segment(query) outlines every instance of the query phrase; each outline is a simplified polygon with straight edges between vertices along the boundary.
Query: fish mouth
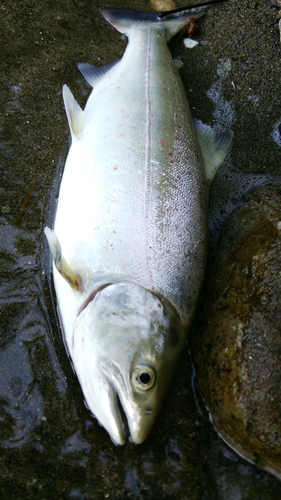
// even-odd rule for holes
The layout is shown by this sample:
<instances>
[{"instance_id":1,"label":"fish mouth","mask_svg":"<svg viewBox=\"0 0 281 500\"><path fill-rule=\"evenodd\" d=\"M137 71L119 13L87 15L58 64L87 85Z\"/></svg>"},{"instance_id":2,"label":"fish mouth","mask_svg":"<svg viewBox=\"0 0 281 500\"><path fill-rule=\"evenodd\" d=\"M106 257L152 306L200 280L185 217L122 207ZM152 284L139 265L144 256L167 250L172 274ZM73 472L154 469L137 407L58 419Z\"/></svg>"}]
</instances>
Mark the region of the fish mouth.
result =
<instances>
[{"instance_id":1,"label":"fish mouth","mask_svg":"<svg viewBox=\"0 0 281 500\"><path fill-rule=\"evenodd\" d=\"M87 404L90 410L98 420L100 425L105 428L114 444L117 445L125 445L127 441L129 430L128 422L118 393L109 379L107 374L102 373L102 378L99 379L102 386L102 389L99 395L99 400L92 401L91 397L91 393L88 393L89 398L86 397Z\"/></svg>"},{"instance_id":2,"label":"fish mouth","mask_svg":"<svg viewBox=\"0 0 281 500\"><path fill-rule=\"evenodd\" d=\"M112 440L114 444L122 446L126 444L130 432L127 417L124 411L119 395L115 390L111 383L109 381L113 394L112 407L109 409L111 413L110 420L114 422L112 426L107 426L106 429L109 433Z\"/></svg>"},{"instance_id":3,"label":"fish mouth","mask_svg":"<svg viewBox=\"0 0 281 500\"><path fill-rule=\"evenodd\" d=\"M116 401L117 412L119 413L120 417L120 422L122 422L122 426L124 430L124 442L121 444L125 444L128 440L130 433L130 431L126 414L122 405L119 395L119 393L115 391Z\"/></svg>"},{"instance_id":4,"label":"fish mouth","mask_svg":"<svg viewBox=\"0 0 281 500\"><path fill-rule=\"evenodd\" d=\"M99 361L99 368L105 378L108 389L108 394L110 394L110 406L108 409L108 422L111 422L110 429L106 426L105 426L115 444L122 445L126 443L128 436L130 432L128 419L122 402L122 396L120 396L121 387L125 388L124 380L120 368L111 360L102 357Z\"/></svg>"},{"instance_id":5,"label":"fish mouth","mask_svg":"<svg viewBox=\"0 0 281 500\"><path fill-rule=\"evenodd\" d=\"M120 368L113 362L107 359L103 359L99 364L102 372L107 381L108 386L113 396L111 400L112 406L110 410L111 415L109 420L114 421L114 433L107 429L113 441L117 444L124 445L128 439L132 444L137 445L141 444L147 437L153 425L155 417L154 411L150 408L142 409L136 400L129 381ZM116 438L116 430L118 430L118 441Z\"/></svg>"},{"instance_id":6,"label":"fish mouth","mask_svg":"<svg viewBox=\"0 0 281 500\"><path fill-rule=\"evenodd\" d=\"M112 360L106 359L99 360L100 369L107 381L108 386L112 392L111 405L112 403L110 420L114 422L114 433L109 431L111 437L116 444L116 430L118 430L118 440L117 444L124 445L128 438L132 444L140 444L147 436L148 433L142 431L142 412L140 407L135 400L129 381L120 368Z\"/></svg>"}]
</instances>

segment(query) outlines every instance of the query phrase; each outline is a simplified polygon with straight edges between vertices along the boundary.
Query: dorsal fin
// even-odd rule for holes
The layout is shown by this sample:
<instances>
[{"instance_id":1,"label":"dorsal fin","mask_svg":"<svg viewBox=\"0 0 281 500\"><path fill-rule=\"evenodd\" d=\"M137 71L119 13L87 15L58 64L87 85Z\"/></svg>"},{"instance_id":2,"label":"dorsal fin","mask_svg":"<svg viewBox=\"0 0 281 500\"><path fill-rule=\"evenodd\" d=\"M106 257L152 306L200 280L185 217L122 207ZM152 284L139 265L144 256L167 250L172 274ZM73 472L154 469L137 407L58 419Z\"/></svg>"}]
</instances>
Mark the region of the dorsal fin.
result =
<instances>
[{"instance_id":1,"label":"dorsal fin","mask_svg":"<svg viewBox=\"0 0 281 500\"><path fill-rule=\"evenodd\" d=\"M86 80L92 87L106 75L112 69L116 66L120 60L121 59L119 59L108 64L100 66L95 66L90 64L84 63L78 63L78 68Z\"/></svg>"},{"instance_id":2,"label":"dorsal fin","mask_svg":"<svg viewBox=\"0 0 281 500\"><path fill-rule=\"evenodd\" d=\"M84 113L80 106L74 97L67 85L63 85L63 98L67 116L70 130L72 137L75 136L77 137L80 133L82 131L84 119Z\"/></svg>"},{"instance_id":3,"label":"dorsal fin","mask_svg":"<svg viewBox=\"0 0 281 500\"><path fill-rule=\"evenodd\" d=\"M209 126L198 120L194 119L195 130L203 158L206 177L210 183L213 179L217 171L224 161L230 150L232 142L233 134L231 130L222 133L218 133Z\"/></svg>"}]
</instances>

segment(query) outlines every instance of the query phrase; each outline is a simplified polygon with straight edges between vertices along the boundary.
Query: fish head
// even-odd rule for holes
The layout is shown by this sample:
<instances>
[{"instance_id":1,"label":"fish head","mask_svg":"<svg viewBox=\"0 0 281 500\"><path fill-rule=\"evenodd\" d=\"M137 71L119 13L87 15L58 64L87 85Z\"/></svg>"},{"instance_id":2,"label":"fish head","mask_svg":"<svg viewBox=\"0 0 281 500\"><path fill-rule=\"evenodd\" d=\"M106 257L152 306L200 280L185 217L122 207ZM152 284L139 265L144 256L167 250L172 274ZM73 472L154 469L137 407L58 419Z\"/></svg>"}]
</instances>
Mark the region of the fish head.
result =
<instances>
[{"instance_id":1,"label":"fish head","mask_svg":"<svg viewBox=\"0 0 281 500\"><path fill-rule=\"evenodd\" d=\"M151 292L133 283L119 283L108 286L100 291L80 314L76 321L72 356L78 377L88 406L103 427L104 426L116 444L124 444L129 433L131 443L140 444L145 440L151 429L159 412L173 375L176 364L185 342L185 332L177 312L165 299L161 299Z\"/></svg>"}]
</instances>

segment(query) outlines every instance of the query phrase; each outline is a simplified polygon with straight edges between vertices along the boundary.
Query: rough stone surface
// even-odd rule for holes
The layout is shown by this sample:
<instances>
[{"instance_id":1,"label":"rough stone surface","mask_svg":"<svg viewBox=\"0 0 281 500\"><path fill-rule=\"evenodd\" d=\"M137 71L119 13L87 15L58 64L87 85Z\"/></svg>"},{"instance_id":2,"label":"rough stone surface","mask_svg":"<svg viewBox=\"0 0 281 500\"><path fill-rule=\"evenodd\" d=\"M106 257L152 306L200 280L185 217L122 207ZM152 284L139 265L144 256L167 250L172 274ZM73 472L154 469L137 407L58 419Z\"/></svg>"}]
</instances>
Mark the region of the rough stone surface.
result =
<instances>
[{"instance_id":1,"label":"rough stone surface","mask_svg":"<svg viewBox=\"0 0 281 500\"><path fill-rule=\"evenodd\" d=\"M198 384L217 429L224 439L240 453L258 465L265 467L281 477L281 315L280 307L281 297L281 184L270 183L250 191L245 197L244 203L234 212L224 224L218 247L210 264L210 270L205 292L202 298L202 321L197 325L193 348Z\"/></svg>"}]
</instances>

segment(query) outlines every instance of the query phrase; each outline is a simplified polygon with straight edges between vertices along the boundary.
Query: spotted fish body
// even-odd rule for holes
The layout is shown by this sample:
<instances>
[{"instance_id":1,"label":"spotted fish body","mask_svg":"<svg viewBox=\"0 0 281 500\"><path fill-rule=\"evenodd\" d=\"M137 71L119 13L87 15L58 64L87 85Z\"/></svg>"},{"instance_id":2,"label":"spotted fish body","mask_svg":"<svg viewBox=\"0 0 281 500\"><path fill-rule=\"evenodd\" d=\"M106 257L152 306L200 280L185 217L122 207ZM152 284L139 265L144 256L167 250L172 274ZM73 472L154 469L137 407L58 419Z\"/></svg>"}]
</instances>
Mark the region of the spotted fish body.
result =
<instances>
[{"instance_id":1,"label":"spotted fish body","mask_svg":"<svg viewBox=\"0 0 281 500\"><path fill-rule=\"evenodd\" d=\"M184 343L196 304L203 277L207 237L208 178L212 178L223 158L204 166L204 147L209 157L214 141L209 128L196 126L202 133L198 140L182 83L166 43L192 17L185 12L167 15L161 19L155 14L106 8L102 10L103 16L130 39L122 60L100 69L81 63L79 68L93 88L83 112L66 86L62 90L72 137L72 141L61 184L54 231L46 231L55 263L54 278L60 315L68 349L89 407L117 444L125 443L127 431L116 401L117 396L125 412L131 440L137 444L145 439L158 413ZM218 138L217 151L225 157L231 139L230 135Z\"/></svg>"}]
</instances>

